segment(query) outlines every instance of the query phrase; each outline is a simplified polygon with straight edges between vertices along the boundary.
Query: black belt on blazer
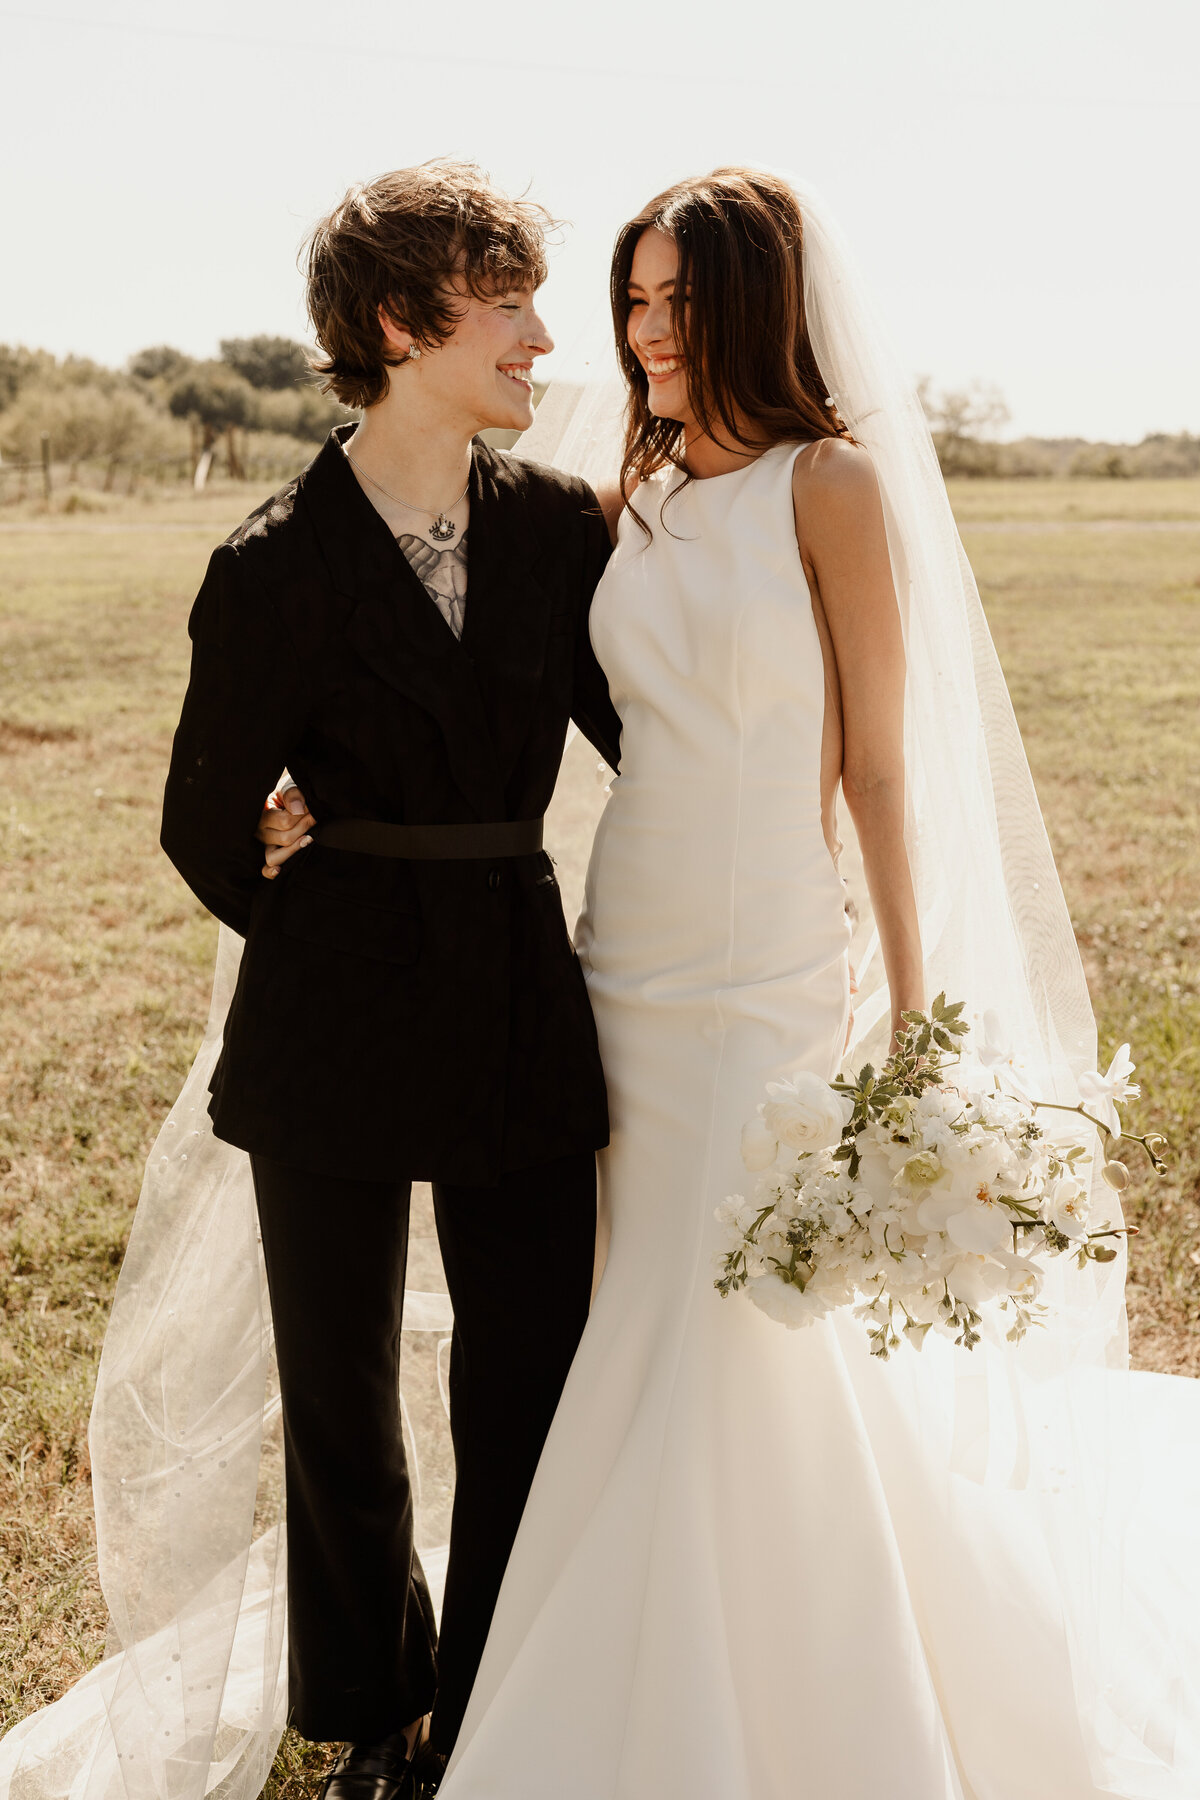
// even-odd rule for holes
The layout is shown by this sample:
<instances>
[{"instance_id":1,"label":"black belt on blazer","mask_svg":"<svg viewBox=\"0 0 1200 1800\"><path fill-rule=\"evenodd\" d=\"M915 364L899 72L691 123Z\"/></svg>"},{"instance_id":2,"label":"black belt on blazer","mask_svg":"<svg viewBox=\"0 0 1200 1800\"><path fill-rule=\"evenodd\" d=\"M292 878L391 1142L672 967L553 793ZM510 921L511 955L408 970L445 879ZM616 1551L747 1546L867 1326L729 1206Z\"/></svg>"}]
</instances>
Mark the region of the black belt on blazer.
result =
<instances>
[{"instance_id":1,"label":"black belt on blazer","mask_svg":"<svg viewBox=\"0 0 1200 1800\"><path fill-rule=\"evenodd\" d=\"M486 860L537 854L543 847L543 818L519 821L433 825L404 825L361 819L338 819L315 829L315 841L323 847L393 858L419 860Z\"/></svg>"}]
</instances>

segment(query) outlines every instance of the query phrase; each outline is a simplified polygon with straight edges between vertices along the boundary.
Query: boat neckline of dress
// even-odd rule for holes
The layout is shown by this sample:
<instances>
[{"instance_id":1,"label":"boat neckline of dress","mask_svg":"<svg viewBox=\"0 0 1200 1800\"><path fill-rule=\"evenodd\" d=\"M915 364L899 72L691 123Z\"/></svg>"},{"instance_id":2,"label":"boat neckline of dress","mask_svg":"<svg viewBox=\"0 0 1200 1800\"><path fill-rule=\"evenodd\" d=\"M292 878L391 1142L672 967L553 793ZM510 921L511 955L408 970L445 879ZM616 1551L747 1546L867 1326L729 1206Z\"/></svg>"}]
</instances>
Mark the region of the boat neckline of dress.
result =
<instances>
[{"instance_id":1,"label":"boat neckline of dress","mask_svg":"<svg viewBox=\"0 0 1200 1800\"><path fill-rule=\"evenodd\" d=\"M774 452L782 449L795 450L804 447L812 440L784 440L770 446L757 456L738 466L720 473L706 477L697 475L672 463L667 465L681 480L689 475L692 485L707 485L712 482L723 481L732 476L745 474Z\"/></svg>"}]
</instances>

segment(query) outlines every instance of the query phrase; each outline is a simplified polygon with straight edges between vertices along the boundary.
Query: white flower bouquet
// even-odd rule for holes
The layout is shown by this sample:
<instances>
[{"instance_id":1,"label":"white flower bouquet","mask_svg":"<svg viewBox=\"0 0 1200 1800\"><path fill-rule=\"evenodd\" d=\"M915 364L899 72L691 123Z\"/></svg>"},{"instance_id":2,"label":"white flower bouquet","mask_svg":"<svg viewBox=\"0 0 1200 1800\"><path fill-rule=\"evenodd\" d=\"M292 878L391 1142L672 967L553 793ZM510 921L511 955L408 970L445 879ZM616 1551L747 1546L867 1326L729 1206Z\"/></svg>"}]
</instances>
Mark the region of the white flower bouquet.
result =
<instances>
[{"instance_id":1,"label":"white flower bouquet","mask_svg":"<svg viewBox=\"0 0 1200 1800\"><path fill-rule=\"evenodd\" d=\"M1106 1148L1101 1173L1112 1190L1127 1185L1128 1168L1110 1155L1123 1136L1115 1104L1138 1093L1125 1044L1105 1076L1093 1071L1079 1086L1097 1113L1031 1100L1013 1058L987 1041L978 1059L991 1076L991 1089L978 1091L949 1080L968 1032L961 1003L949 1006L940 994L928 1014L909 1012L897 1048L878 1073L871 1066L831 1084L807 1073L768 1085L766 1100L742 1132L742 1158L757 1178L752 1199L730 1196L716 1212L727 1235L716 1286L723 1297L742 1289L766 1314L795 1329L850 1305L866 1326L872 1354L886 1359L905 1339L919 1348L930 1329L971 1350L985 1328L1016 1343L1046 1312L1040 1300L1048 1259L1069 1252L1080 1265L1115 1260L1113 1240L1126 1228L1092 1221L1091 1148L1045 1135L1036 1116L1045 1109L1078 1114L1102 1132ZM1153 1133L1137 1139L1160 1174L1165 1140Z\"/></svg>"}]
</instances>

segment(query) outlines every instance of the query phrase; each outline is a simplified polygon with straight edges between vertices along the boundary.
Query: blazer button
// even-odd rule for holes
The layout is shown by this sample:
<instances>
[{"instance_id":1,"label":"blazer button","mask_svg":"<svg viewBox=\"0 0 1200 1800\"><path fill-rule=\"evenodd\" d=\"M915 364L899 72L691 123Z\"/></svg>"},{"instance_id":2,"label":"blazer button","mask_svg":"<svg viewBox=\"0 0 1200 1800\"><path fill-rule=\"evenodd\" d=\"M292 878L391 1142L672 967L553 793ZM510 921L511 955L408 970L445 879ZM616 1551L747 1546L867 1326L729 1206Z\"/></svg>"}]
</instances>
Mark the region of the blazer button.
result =
<instances>
[{"instance_id":1,"label":"blazer button","mask_svg":"<svg viewBox=\"0 0 1200 1800\"><path fill-rule=\"evenodd\" d=\"M497 890L501 886L502 874L499 868L493 867L488 871L487 882L488 888L493 891Z\"/></svg>"}]
</instances>

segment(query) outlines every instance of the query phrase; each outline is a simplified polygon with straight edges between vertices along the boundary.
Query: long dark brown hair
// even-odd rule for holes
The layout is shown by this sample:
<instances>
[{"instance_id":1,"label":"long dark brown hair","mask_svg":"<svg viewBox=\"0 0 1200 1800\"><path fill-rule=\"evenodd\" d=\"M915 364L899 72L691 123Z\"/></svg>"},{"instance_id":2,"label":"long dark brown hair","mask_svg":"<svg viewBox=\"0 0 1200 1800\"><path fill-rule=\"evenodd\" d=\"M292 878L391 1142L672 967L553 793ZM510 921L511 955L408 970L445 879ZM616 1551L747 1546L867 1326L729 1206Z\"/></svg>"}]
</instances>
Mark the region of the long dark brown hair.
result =
<instances>
[{"instance_id":1,"label":"long dark brown hair","mask_svg":"<svg viewBox=\"0 0 1200 1800\"><path fill-rule=\"evenodd\" d=\"M707 434L752 451L789 441L850 435L822 381L806 326L803 281L803 219L798 199L785 181L766 172L723 166L707 176L683 180L655 198L619 231L612 260L611 295L617 354L630 390L621 478L623 492L669 463L685 471L682 424L654 415L648 405L648 378L628 344L629 284L636 245L645 230L657 227L678 247L679 266L671 304L674 341L685 357L689 402L696 421Z\"/></svg>"}]
</instances>

